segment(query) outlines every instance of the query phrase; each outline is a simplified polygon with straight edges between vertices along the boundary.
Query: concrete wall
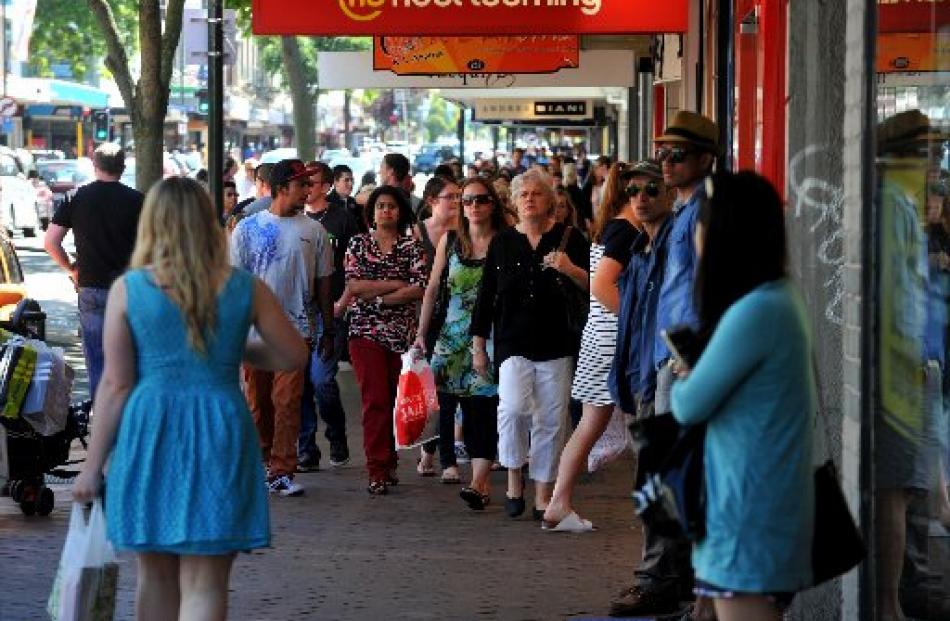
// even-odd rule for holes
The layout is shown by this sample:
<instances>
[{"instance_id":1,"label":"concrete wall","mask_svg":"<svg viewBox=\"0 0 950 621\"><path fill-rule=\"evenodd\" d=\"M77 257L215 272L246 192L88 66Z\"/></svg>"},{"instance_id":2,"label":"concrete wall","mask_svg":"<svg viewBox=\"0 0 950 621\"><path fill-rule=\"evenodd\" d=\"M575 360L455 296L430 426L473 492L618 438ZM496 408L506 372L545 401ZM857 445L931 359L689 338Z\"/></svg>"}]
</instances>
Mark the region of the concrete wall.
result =
<instances>
[{"instance_id":1,"label":"concrete wall","mask_svg":"<svg viewBox=\"0 0 950 621\"><path fill-rule=\"evenodd\" d=\"M789 38L788 69L789 88L788 127L788 225L791 268L801 287L809 313L824 405L830 430L830 442L816 444L815 450L823 457L830 451L839 464L842 453L842 423L846 381L842 358L845 337L853 318L849 315L848 258L846 250L846 198L843 162L845 121L845 41L842 36L849 18L844 2L790 2L789 7ZM828 621L841 619L842 590L839 581L803 594L787 618L804 621ZM825 429L819 420L818 438L826 437Z\"/></svg>"}]
</instances>

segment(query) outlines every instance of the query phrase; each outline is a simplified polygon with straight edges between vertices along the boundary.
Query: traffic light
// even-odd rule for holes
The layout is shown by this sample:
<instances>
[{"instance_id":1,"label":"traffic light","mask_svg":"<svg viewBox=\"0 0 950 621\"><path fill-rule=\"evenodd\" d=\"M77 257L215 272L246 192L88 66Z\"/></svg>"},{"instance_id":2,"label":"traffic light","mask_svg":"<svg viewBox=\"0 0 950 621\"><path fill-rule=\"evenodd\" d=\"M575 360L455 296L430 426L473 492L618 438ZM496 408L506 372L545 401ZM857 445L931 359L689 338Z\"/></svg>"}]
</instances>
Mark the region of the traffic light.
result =
<instances>
[{"instance_id":1,"label":"traffic light","mask_svg":"<svg viewBox=\"0 0 950 621\"><path fill-rule=\"evenodd\" d=\"M95 141L100 142L108 141L110 137L110 116L108 110L97 110L92 113L93 135Z\"/></svg>"},{"instance_id":2,"label":"traffic light","mask_svg":"<svg viewBox=\"0 0 950 621\"><path fill-rule=\"evenodd\" d=\"M208 115L210 107L208 89L201 89L196 92L197 102L197 113L203 115Z\"/></svg>"}]
</instances>

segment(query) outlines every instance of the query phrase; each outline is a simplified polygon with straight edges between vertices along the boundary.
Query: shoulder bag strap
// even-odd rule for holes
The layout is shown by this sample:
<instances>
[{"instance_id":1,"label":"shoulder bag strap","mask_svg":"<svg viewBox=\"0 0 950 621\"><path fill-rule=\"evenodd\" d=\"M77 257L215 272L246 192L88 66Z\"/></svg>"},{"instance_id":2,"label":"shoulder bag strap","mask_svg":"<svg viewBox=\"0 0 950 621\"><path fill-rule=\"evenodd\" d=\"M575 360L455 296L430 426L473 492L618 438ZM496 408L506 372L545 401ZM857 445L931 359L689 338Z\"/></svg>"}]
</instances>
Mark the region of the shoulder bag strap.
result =
<instances>
[{"instance_id":1,"label":"shoulder bag strap","mask_svg":"<svg viewBox=\"0 0 950 621\"><path fill-rule=\"evenodd\" d=\"M573 228L572 226L568 225L565 229L559 244L558 252L564 252L568 243L571 232Z\"/></svg>"}]
</instances>

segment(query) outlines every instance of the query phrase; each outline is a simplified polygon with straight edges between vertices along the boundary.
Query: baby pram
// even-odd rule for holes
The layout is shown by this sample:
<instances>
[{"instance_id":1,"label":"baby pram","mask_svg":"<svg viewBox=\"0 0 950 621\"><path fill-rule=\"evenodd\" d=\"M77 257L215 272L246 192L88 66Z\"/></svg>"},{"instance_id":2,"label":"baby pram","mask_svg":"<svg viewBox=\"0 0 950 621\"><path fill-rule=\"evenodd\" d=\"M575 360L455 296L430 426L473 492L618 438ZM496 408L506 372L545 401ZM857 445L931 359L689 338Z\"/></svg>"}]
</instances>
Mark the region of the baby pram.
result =
<instances>
[{"instance_id":1,"label":"baby pram","mask_svg":"<svg viewBox=\"0 0 950 621\"><path fill-rule=\"evenodd\" d=\"M85 447L91 401L69 404L73 373L62 359L62 352L45 346L45 315L35 301L27 299L20 302L8 321L0 322L0 382L0 474L7 477L6 491L25 515L48 515L54 507L54 493L46 484L46 474L67 479L76 473L57 469L70 464L69 453L73 440L79 439ZM44 389L41 409L34 407L38 397L35 391Z\"/></svg>"}]
</instances>

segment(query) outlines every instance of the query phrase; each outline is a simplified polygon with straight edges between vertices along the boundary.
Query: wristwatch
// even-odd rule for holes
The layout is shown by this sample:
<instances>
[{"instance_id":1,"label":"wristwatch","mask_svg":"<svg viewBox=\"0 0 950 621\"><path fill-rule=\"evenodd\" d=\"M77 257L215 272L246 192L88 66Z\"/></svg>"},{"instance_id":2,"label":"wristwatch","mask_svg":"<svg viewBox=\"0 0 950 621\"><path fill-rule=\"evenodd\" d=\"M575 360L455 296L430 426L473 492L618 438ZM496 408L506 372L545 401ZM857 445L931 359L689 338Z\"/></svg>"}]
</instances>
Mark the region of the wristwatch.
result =
<instances>
[{"instance_id":1,"label":"wristwatch","mask_svg":"<svg viewBox=\"0 0 950 621\"><path fill-rule=\"evenodd\" d=\"M380 309L383 305L383 296L377 296L375 299L376 306Z\"/></svg>"}]
</instances>

